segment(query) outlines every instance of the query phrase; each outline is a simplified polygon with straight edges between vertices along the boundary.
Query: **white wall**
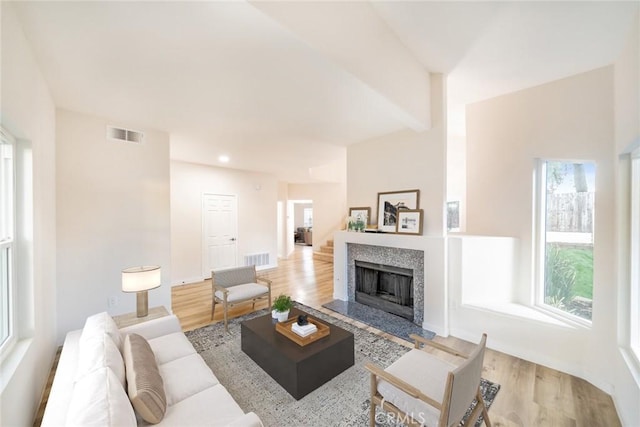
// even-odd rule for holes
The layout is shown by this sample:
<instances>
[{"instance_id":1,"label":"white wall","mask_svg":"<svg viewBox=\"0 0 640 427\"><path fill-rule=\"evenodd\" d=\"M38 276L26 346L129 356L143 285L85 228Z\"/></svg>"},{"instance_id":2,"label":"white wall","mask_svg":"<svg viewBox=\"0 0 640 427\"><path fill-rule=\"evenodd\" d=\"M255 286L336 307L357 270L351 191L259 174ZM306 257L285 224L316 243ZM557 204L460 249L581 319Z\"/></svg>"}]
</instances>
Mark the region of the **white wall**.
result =
<instances>
[{"instance_id":1,"label":"white wall","mask_svg":"<svg viewBox=\"0 0 640 427\"><path fill-rule=\"evenodd\" d=\"M293 240L290 235L289 224L290 220L294 221L288 208L288 183L279 181L277 185L278 187L277 202L278 206L277 211L277 244L278 258L286 258L293 252L294 248ZM293 230L293 225L290 226Z\"/></svg>"},{"instance_id":2,"label":"white wall","mask_svg":"<svg viewBox=\"0 0 640 427\"><path fill-rule=\"evenodd\" d=\"M432 129L424 132L404 131L350 145L347 150L347 207L371 207L373 225L377 223L377 194L381 192L420 189L420 208L424 210L424 236L443 236L446 229L444 214L446 195L446 125L444 115L445 86L441 75L431 75L431 93Z\"/></svg>"},{"instance_id":3,"label":"white wall","mask_svg":"<svg viewBox=\"0 0 640 427\"><path fill-rule=\"evenodd\" d=\"M171 307L170 279L171 275L169 197L169 138L167 134L132 125L128 128L145 131L145 143L137 144L106 140L106 125L129 126L125 123L114 123L109 120L58 109L57 114L57 229L58 233L57 254L58 340L67 332L82 327L87 316L102 311L117 314L135 311L135 294L121 292L121 272L123 268L141 265L160 265L162 269L162 287L149 291L149 305ZM119 303L112 307L107 306L109 297L115 297Z\"/></svg>"},{"instance_id":4,"label":"white wall","mask_svg":"<svg viewBox=\"0 0 640 427\"><path fill-rule=\"evenodd\" d=\"M202 194L207 193L233 195L237 195L238 219L238 265L243 265L243 255L260 252L269 252L271 266L277 266L277 217L278 183L274 175L200 165L176 161L171 161L171 252L172 272L171 283L175 285L203 280L202 265Z\"/></svg>"},{"instance_id":5,"label":"white wall","mask_svg":"<svg viewBox=\"0 0 640 427\"><path fill-rule=\"evenodd\" d=\"M613 95L613 67L606 67L468 106L467 113L467 231L471 234L515 237L519 240L519 278L514 283L513 293L515 302L530 304L532 300L532 280L534 269L532 264L533 196L533 174L536 158L593 160L597 165L594 261L594 302L592 328L560 327L517 319L507 321L498 315L462 308L451 312L452 329L475 334L486 331L494 348L583 377L607 391L613 389L609 363L615 357L616 337L615 267L616 263L615 228L615 211ZM528 332L517 334L517 328Z\"/></svg>"},{"instance_id":6,"label":"white wall","mask_svg":"<svg viewBox=\"0 0 640 427\"><path fill-rule=\"evenodd\" d=\"M424 210L423 234L431 239L402 235L403 240L413 239L416 245L427 242L420 250L425 250L425 315L423 327L444 335L449 334L447 274L447 252L445 211L446 197L446 174L447 154L445 105L446 95L446 85L441 75L431 74L431 96L432 128L424 132L403 131L349 146L347 150L347 207L371 207L371 224L377 224L377 196L379 192L420 189L419 207ZM363 238L377 240L380 245L392 245L395 235L375 235ZM343 284L334 278L335 298L344 298L340 291Z\"/></svg>"},{"instance_id":7,"label":"white wall","mask_svg":"<svg viewBox=\"0 0 640 427\"><path fill-rule=\"evenodd\" d=\"M630 179L630 152L640 145L640 13L638 13L624 48L614 65L614 80L615 90L614 103L615 113L614 120L615 124L617 183L618 194L617 207L617 243L618 253L617 288L618 338L620 346L619 351L611 361L614 386L614 400L624 425L640 425L640 410L637 405L640 400L640 363L630 356L629 339L631 316L629 304L631 300L630 283L631 260L630 255Z\"/></svg>"},{"instance_id":8,"label":"white wall","mask_svg":"<svg viewBox=\"0 0 640 427\"><path fill-rule=\"evenodd\" d=\"M517 275L517 251L518 243L517 239L502 237L474 236L462 236L448 238L448 280L451 300L463 304L483 304L508 303L512 301L512 285Z\"/></svg>"},{"instance_id":9,"label":"white wall","mask_svg":"<svg viewBox=\"0 0 640 427\"><path fill-rule=\"evenodd\" d=\"M325 245L327 240L333 238L333 233L343 228L344 220L347 215L347 210L345 202L346 198L346 185L343 183L316 183L312 184L289 184L288 189L288 194L289 200L312 200L314 221L313 230L313 245L314 251L319 251L320 245ZM291 234L294 230L289 230Z\"/></svg>"},{"instance_id":10,"label":"white wall","mask_svg":"<svg viewBox=\"0 0 640 427\"><path fill-rule=\"evenodd\" d=\"M0 368L0 426L23 426L32 424L56 349L56 229L55 206L56 193L55 172L55 105L10 3L2 2L0 6L1 16L1 125L16 137L20 146L30 146L33 163L32 171L33 211L32 221L25 224L24 232L28 235L32 233L26 248L31 257L24 262L28 267L28 271L20 270L18 279L19 317L20 321L19 342L14 352L2 361Z\"/></svg>"},{"instance_id":11,"label":"white wall","mask_svg":"<svg viewBox=\"0 0 640 427\"><path fill-rule=\"evenodd\" d=\"M615 118L616 140L616 153L628 153L640 145L640 45L640 14L636 14L635 23L632 27L624 48L614 65L615 91Z\"/></svg>"},{"instance_id":12,"label":"white wall","mask_svg":"<svg viewBox=\"0 0 640 427\"><path fill-rule=\"evenodd\" d=\"M515 237L521 240L520 279L514 293L516 301L526 304L531 302L530 282L533 272L531 258L533 219L533 173L536 158L547 158L593 160L597 163L597 176L596 253L604 249L603 265L597 267L601 275L595 278L596 286L606 283L611 266L611 236L613 221L613 171L612 156L613 140L612 69L607 67L468 106L467 113L467 230L468 234Z\"/></svg>"}]
</instances>

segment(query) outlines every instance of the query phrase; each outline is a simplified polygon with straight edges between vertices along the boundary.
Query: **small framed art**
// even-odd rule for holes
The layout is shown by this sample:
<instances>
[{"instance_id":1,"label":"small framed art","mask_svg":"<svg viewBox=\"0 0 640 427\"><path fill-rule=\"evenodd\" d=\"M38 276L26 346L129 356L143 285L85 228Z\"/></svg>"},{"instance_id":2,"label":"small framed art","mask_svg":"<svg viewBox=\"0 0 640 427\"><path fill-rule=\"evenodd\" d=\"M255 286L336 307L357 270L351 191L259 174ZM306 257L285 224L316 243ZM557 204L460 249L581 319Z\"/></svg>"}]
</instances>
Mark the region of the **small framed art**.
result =
<instances>
[{"instance_id":1,"label":"small framed art","mask_svg":"<svg viewBox=\"0 0 640 427\"><path fill-rule=\"evenodd\" d=\"M369 220L371 217L371 207L350 207L349 210L349 217L350 217L357 221L364 221L365 226L369 224Z\"/></svg>"},{"instance_id":2,"label":"small framed art","mask_svg":"<svg viewBox=\"0 0 640 427\"><path fill-rule=\"evenodd\" d=\"M422 235L423 211L419 209L417 210L402 210L398 212L397 228L396 232L400 234Z\"/></svg>"}]
</instances>

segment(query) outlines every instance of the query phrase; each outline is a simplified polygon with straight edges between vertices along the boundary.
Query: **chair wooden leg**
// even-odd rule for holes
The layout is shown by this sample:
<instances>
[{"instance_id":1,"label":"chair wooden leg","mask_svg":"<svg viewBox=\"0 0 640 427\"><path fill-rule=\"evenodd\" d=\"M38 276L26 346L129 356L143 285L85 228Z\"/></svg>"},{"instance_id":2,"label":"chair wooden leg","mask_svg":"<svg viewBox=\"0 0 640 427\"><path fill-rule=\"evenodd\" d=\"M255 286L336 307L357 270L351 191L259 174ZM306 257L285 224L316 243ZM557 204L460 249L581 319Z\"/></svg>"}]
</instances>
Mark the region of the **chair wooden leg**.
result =
<instances>
[{"instance_id":1,"label":"chair wooden leg","mask_svg":"<svg viewBox=\"0 0 640 427\"><path fill-rule=\"evenodd\" d=\"M481 405L482 409L482 414L483 420L485 424L487 427L491 427L491 423L489 418L487 409L484 403L484 402L480 388L479 387L476 396L476 398L478 402L478 405Z\"/></svg>"},{"instance_id":2,"label":"chair wooden leg","mask_svg":"<svg viewBox=\"0 0 640 427\"><path fill-rule=\"evenodd\" d=\"M371 397L370 412L370 427L375 427L375 419L376 405L374 402L374 397L377 391L377 384L376 377L373 373L370 376L370 388L371 394L370 392Z\"/></svg>"},{"instance_id":3,"label":"chair wooden leg","mask_svg":"<svg viewBox=\"0 0 640 427\"><path fill-rule=\"evenodd\" d=\"M375 421L376 405L372 402L371 401L370 414L370 424L369 422L370 427L375 427Z\"/></svg>"},{"instance_id":4,"label":"chair wooden leg","mask_svg":"<svg viewBox=\"0 0 640 427\"><path fill-rule=\"evenodd\" d=\"M213 322L215 311L215 304L216 306L215 297L212 302L212 306L211 319Z\"/></svg>"},{"instance_id":5,"label":"chair wooden leg","mask_svg":"<svg viewBox=\"0 0 640 427\"><path fill-rule=\"evenodd\" d=\"M228 312L227 304L224 304L224 317L225 331L228 332L228 315L227 310Z\"/></svg>"}]
</instances>

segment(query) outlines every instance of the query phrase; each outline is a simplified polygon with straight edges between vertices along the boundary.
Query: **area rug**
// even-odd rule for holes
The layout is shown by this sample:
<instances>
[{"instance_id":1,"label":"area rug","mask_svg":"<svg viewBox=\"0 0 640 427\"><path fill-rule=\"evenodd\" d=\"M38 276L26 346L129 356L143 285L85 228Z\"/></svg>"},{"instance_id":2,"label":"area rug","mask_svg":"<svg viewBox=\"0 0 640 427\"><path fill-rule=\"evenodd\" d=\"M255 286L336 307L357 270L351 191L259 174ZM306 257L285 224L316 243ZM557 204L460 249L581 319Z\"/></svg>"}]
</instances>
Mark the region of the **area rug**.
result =
<instances>
[{"instance_id":1,"label":"area rug","mask_svg":"<svg viewBox=\"0 0 640 427\"><path fill-rule=\"evenodd\" d=\"M240 322L269 313L266 309L229 320L229 333L225 333L223 323L218 323L185 333L188 338L219 380L226 388L245 412L253 411L259 416L266 427L341 426L368 426L370 401L370 375L364 368L365 363L372 362L384 368L407 352L408 348L303 305L296 302L296 307L320 319L334 324L354 334L355 365L298 401L292 397L240 349ZM485 403L489 408L501 386L483 379L481 386ZM393 420L381 414L376 418L381 422L380 426L394 426Z\"/></svg>"},{"instance_id":2,"label":"area rug","mask_svg":"<svg viewBox=\"0 0 640 427\"><path fill-rule=\"evenodd\" d=\"M424 329L408 320L401 317L357 302L334 300L323 305L323 307L359 321L395 336L411 342L410 334L415 334L431 340L435 335L435 333Z\"/></svg>"}]
</instances>

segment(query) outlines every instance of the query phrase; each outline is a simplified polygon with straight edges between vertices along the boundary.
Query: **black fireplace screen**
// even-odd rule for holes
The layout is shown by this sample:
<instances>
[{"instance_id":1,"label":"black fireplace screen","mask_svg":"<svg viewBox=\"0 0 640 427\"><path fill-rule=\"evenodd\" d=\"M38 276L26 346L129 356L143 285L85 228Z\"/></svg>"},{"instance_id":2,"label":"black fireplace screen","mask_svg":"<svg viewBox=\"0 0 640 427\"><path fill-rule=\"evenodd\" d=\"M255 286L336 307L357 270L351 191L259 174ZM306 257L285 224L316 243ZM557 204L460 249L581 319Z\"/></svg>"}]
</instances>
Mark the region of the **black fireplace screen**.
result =
<instances>
[{"instance_id":1,"label":"black fireplace screen","mask_svg":"<svg viewBox=\"0 0 640 427\"><path fill-rule=\"evenodd\" d=\"M355 261L356 301L408 318L413 321L413 270L398 267L359 261Z\"/></svg>"}]
</instances>

